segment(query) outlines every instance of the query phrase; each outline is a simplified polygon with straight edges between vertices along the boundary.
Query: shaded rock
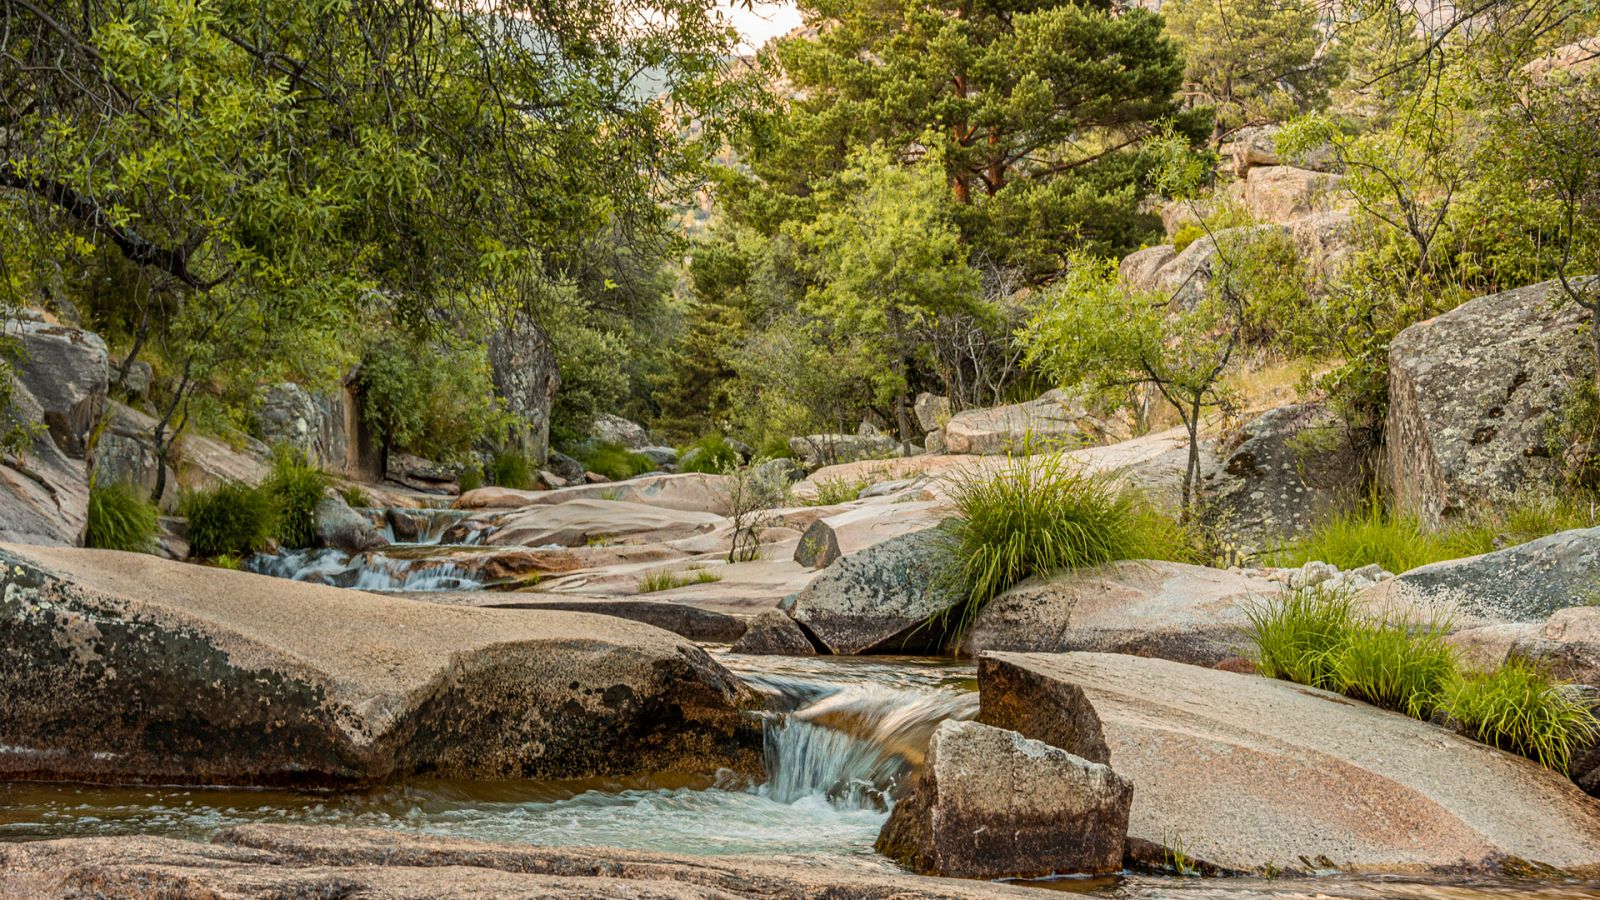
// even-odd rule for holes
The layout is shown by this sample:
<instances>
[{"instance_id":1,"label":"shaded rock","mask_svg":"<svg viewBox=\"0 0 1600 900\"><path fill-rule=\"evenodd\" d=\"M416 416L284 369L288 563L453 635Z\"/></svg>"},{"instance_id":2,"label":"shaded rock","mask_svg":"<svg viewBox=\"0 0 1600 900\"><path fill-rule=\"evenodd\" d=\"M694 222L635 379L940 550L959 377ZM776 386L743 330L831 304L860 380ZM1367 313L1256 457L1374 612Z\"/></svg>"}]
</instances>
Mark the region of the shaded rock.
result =
<instances>
[{"instance_id":1,"label":"shaded rock","mask_svg":"<svg viewBox=\"0 0 1600 900\"><path fill-rule=\"evenodd\" d=\"M1400 574L1360 595L1371 605L1448 614L1461 627L1509 622L1541 623L1558 610L1593 603L1600 594L1600 528L1562 532L1492 553L1425 565Z\"/></svg>"},{"instance_id":2,"label":"shaded rock","mask_svg":"<svg viewBox=\"0 0 1600 900\"><path fill-rule=\"evenodd\" d=\"M953 413L949 398L922 391L917 395L913 403L913 410L915 421L922 434L940 430Z\"/></svg>"},{"instance_id":3,"label":"shaded rock","mask_svg":"<svg viewBox=\"0 0 1600 900\"><path fill-rule=\"evenodd\" d=\"M812 569L822 569L842 556L835 531L819 518L806 528L796 546L793 558L795 562Z\"/></svg>"},{"instance_id":4,"label":"shaded rock","mask_svg":"<svg viewBox=\"0 0 1600 900\"><path fill-rule=\"evenodd\" d=\"M1136 786L1129 824L1129 855L1140 861L1162 865L1173 841L1204 870L1226 872L1331 870L1397 873L1549 866L1575 874L1600 873L1600 804L1557 773L1435 726L1322 691L1279 681L1134 656L1078 653L1056 655L996 653L979 660L980 721L1021 733L1091 760L1110 763Z\"/></svg>"},{"instance_id":5,"label":"shaded rock","mask_svg":"<svg viewBox=\"0 0 1600 900\"><path fill-rule=\"evenodd\" d=\"M4 545L0 551L0 778L92 781L308 785L366 782L424 772L446 778L558 778L651 771L759 770L760 728L742 710L752 695L699 648L661 630L611 617L567 613L456 608L161 560L141 554Z\"/></svg>"},{"instance_id":6,"label":"shaded rock","mask_svg":"<svg viewBox=\"0 0 1600 900\"><path fill-rule=\"evenodd\" d=\"M7 455L0 458L0 540L39 544L68 545L77 543L87 521L88 483L87 465L81 460L73 459L57 445L48 430L40 430L33 437L21 463ZM17 382L14 388L11 413L24 422L41 422L43 417L42 409L24 384Z\"/></svg>"},{"instance_id":7,"label":"shaded rock","mask_svg":"<svg viewBox=\"0 0 1600 900\"><path fill-rule=\"evenodd\" d=\"M586 472L581 463L567 455L553 450L549 452L545 466L550 471L570 484L582 481Z\"/></svg>"},{"instance_id":8,"label":"shaded rock","mask_svg":"<svg viewBox=\"0 0 1600 900\"><path fill-rule=\"evenodd\" d=\"M377 530L367 517L356 512L338 495L323 496L317 505L315 511L317 546L334 548L350 553L359 553L385 546L389 543Z\"/></svg>"},{"instance_id":9,"label":"shaded rock","mask_svg":"<svg viewBox=\"0 0 1600 900\"><path fill-rule=\"evenodd\" d=\"M944 638L940 628L926 624L930 618L954 605L959 594L940 584L940 571L947 555L934 531L924 531L891 538L831 564L789 601L788 613L832 654L856 654L897 649L936 648Z\"/></svg>"},{"instance_id":10,"label":"shaded rock","mask_svg":"<svg viewBox=\"0 0 1600 900\"><path fill-rule=\"evenodd\" d=\"M316 394L296 383L284 382L265 387L258 398L254 410L256 429L264 442L270 445L284 444L302 453L317 466L329 470L342 471L346 466L349 453L349 443L345 428L346 417L342 399Z\"/></svg>"},{"instance_id":11,"label":"shaded rock","mask_svg":"<svg viewBox=\"0 0 1600 900\"><path fill-rule=\"evenodd\" d=\"M0 894L25 896L38 885L41 897L90 896L112 900L145 900L155 891L173 898L265 897L460 898L635 898L639 900L703 900L710 897L773 900L900 900L913 896L935 900L1037 897L1037 888L920 878L879 870L841 870L738 857L679 856L619 849L548 847L475 841L390 830L250 824L223 830L204 843L151 836L86 838L0 845Z\"/></svg>"},{"instance_id":12,"label":"shaded rock","mask_svg":"<svg viewBox=\"0 0 1600 900\"><path fill-rule=\"evenodd\" d=\"M1336 416L1318 404L1293 404L1268 411L1246 425L1237 445L1217 469L1207 474L1206 515L1211 524L1230 541L1250 551L1310 531L1340 503L1348 499L1353 485L1363 484L1361 458L1352 445L1349 433Z\"/></svg>"},{"instance_id":13,"label":"shaded rock","mask_svg":"<svg viewBox=\"0 0 1600 900\"><path fill-rule=\"evenodd\" d=\"M15 379L32 397L40 421L46 426L53 441L71 459L85 459L90 432L98 421L106 401L109 373L107 348L103 340L95 333L30 318L21 318L9 323L5 330L7 337L17 340L21 353L14 365Z\"/></svg>"},{"instance_id":14,"label":"shaded rock","mask_svg":"<svg viewBox=\"0 0 1600 900\"><path fill-rule=\"evenodd\" d=\"M947 452L947 444L944 432L941 428L927 433L924 440L925 452L929 454L941 454Z\"/></svg>"},{"instance_id":15,"label":"shaded rock","mask_svg":"<svg viewBox=\"0 0 1600 900\"><path fill-rule=\"evenodd\" d=\"M1587 337L1580 332L1588 313L1574 305L1555 306L1559 290L1553 281L1475 299L1448 312L1406 328L1391 341L1389 352L1390 403L1387 422L1389 477L1396 503L1432 524L1519 491L1553 484L1557 469L1549 448L1549 428L1587 368Z\"/></svg>"},{"instance_id":16,"label":"shaded rock","mask_svg":"<svg viewBox=\"0 0 1600 900\"><path fill-rule=\"evenodd\" d=\"M1151 291L1159 288L1157 277L1161 270L1177 257L1177 251L1172 244L1162 244L1144 248L1124 258L1119 265L1120 278L1132 291Z\"/></svg>"},{"instance_id":17,"label":"shaded rock","mask_svg":"<svg viewBox=\"0 0 1600 900\"><path fill-rule=\"evenodd\" d=\"M950 454L994 455L1021 451L1026 438L1035 441L1035 453L1051 448L1068 449L1072 447L1118 440L1129 436L1131 425L1120 418L1095 415L1080 399L1060 391L1050 391L1034 401L992 408L965 410L952 416L944 428L945 449Z\"/></svg>"},{"instance_id":18,"label":"shaded rock","mask_svg":"<svg viewBox=\"0 0 1600 900\"><path fill-rule=\"evenodd\" d=\"M549 429L551 410L561 383L559 362L549 337L533 315L521 309L501 318L498 328L492 329L487 344L487 353L496 395L505 401L507 410L519 424L509 435L512 446L524 452L537 465L548 465L559 475L569 481L581 480L583 472L580 466L574 474L558 469L549 448Z\"/></svg>"},{"instance_id":19,"label":"shaded rock","mask_svg":"<svg viewBox=\"0 0 1600 900\"><path fill-rule=\"evenodd\" d=\"M596 441L618 445L631 450L639 451L651 445L648 436L643 426L619 416L607 413L602 413L596 417L590 427L589 436Z\"/></svg>"},{"instance_id":20,"label":"shaded rock","mask_svg":"<svg viewBox=\"0 0 1600 900\"><path fill-rule=\"evenodd\" d=\"M456 493L458 470L454 467L439 463L410 454L391 452L387 456L386 478L409 488L427 493L441 494Z\"/></svg>"},{"instance_id":21,"label":"shaded rock","mask_svg":"<svg viewBox=\"0 0 1600 900\"><path fill-rule=\"evenodd\" d=\"M800 627L782 610L770 609L753 618L743 636L732 646L732 652L752 655L815 656L817 651Z\"/></svg>"},{"instance_id":22,"label":"shaded rock","mask_svg":"<svg viewBox=\"0 0 1600 900\"><path fill-rule=\"evenodd\" d=\"M711 513L686 511L615 500L575 499L556 504L538 504L499 514L490 523L494 529L486 541L495 546L543 547L551 545L577 547L595 541L641 543L669 541L713 531L727 522L724 518Z\"/></svg>"},{"instance_id":23,"label":"shaded rock","mask_svg":"<svg viewBox=\"0 0 1600 900\"><path fill-rule=\"evenodd\" d=\"M1240 128L1233 132L1221 146L1220 155L1229 162L1232 169L1237 177L1245 177L1253 168L1283 165L1292 161L1278 155L1274 140L1281 127L1276 125L1258 125ZM1319 172L1331 171L1337 167L1337 158L1330 145L1321 145L1293 162L1303 168Z\"/></svg>"},{"instance_id":24,"label":"shaded rock","mask_svg":"<svg viewBox=\"0 0 1600 900\"><path fill-rule=\"evenodd\" d=\"M923 766L909 796L896 804L877 842L876 850L921 874L972 878L1039 877L1054 874L1103 874L1121 871L1133 785L1107 767L1010 731L970 721L945 720L933 734Z\"/></svg>"},{"instance_id":25,"label":"shaded rock","mask_svg":"<svg viewBox=\"0 0 1600 900\"><path fill-rule=\"evenodd\" d=\"M1256 221L1280 226L1298 218L1335 207L1341 199L1339 191L1343 181L1342 176L1284 165L1249 168L1245 178L1234 181L1228 187L1229 194L1246 209Z\"/></svg>"},{"instance_id":26,"label":"shaded rock","mask_svg":"<svg viewBox=\"0 0 1600 900\"><path fill-rule=\"evenodd\" d=\"M816 569L825 568L842 556L853 554L893 537L929 529L939 524L945 516L942 504L930 502L912 502L908 503L864 505L816 520L806 529L796 547L793 559L802 565Z\"/></svg>"},{"instance_id":27,"label":"shaded rock","mask_svg":"<svg viewBox=\"0 0 1600 900\"><path fill-rule=\"evenodd\" d=\"M640 453L647 457L659 468L676 465L679 460L679 454L675 448L660 446L647 446L640 449Z\"/></svg>"},{"instance_id":28,"label":"shaded rock","mask_svg":"<svg viewBox=\"0 0 1600 900\"><path fill-rule=\"evenodd\" d=\"M147 398L154 379L153 369L149 363L142 360L135 360L122 374L123 360L116 360L111 367L111 377L118 379L116 385L125 397L135 400L142 400Z\"/></svg>"},{"instance_id":29,"label":"shaded rock","mask_svg":"<svg viewBox=\"0 0 1600 900\"><path fill-rule=\"evenodd\" d=\"M816 434L789 439L788 445L791 452L808 466L815 466L891 457L899 454L901 446L899 441L886 435L865 436L838 434Z\"/></svg>"},{"instance_id":30,"label":"shaded rock","mask_svg":"<svg viewBox=\"0 0 1600 900\"><path fill-rule=\"evenodd\" d=\"M1180 563L1138 560L1028 580L993 598L978 614L963 639L963 651L974 655L987 650L1043 652L1089 651L1134 654L1210 666L1250 651L1248 608L1278 594L1278 584L1230 571Z\"/></svg>"},{"instance_id":31,"label":"shaded rock","mask_svg":"<svg viewBox=\"0 0 1600 900\"><path fill-rule=\"evenodd\" d=\"M180 491L210 488L230 481L257 484L268 474L268 467L263 460L271 456L268 448L257 440L246 440L240 449L214 439L190 433L180 436L174 455L177 466L168 468L165 488L160 501L164 510L176 510ZM126 482L147 494L153 494L158 475L159 459L154 434L157 422L154 418L115 401L108 401L105 421L93 448L93 467L97 479Z\"/></svg>"},{"instance_id":32,"label":"shaded rock","mask_svg":"<svg viewBox=\"0 0 1600 900\"><path fill-rule=\"evenodd\" d=\"M756 466L753 474L755 478L767 483L780 485L785 488L805 478L805 468L793 459L781 457L764 461Z\"/></svg>"}]
</instances>

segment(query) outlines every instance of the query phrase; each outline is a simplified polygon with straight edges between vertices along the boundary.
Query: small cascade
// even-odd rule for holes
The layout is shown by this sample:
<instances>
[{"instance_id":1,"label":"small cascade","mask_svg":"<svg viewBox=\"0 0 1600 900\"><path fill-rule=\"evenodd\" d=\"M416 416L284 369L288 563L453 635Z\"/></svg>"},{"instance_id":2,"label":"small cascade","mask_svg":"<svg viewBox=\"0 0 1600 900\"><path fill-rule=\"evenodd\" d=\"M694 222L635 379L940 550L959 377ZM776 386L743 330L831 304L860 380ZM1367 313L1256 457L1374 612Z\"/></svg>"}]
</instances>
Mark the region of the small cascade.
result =
<instances>
[{"instance_id":1,"label":"small cascade","mask_svg":"<svg viewBox=\"0 0 1600 900\"><path fill-rule=\"evenodd\" d=\"M356 554L324 548L280 552L276 554L257 554L247 561L246 568L255 573L306 582L371 591L464 591L481 590L484 585L459 564L447 560L399 558L378 551Z\"/></svg>"}]
</instances>

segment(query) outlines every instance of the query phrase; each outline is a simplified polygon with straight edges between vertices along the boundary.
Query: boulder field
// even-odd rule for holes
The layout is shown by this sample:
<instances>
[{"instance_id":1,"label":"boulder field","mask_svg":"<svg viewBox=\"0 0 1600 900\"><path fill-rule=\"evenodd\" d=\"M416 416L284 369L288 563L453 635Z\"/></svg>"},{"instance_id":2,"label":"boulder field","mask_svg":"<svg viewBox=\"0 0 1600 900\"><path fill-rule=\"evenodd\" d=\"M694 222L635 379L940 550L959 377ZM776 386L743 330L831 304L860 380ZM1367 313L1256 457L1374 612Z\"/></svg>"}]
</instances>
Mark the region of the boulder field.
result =
<instances>
[{"instance_id":1,"label":"boulder field","mask_svg":"<svg viewBox=\"0 0 1600 900\"><path fill-rule=\"evenodd\" d=\"M335 786L419 774L468 778L554 778L655 771L706 773L725 767L752 773L760 769L761 727L745 710L756 702L752 693L697 646L660 629L622 619L573 612L460 608L177 563L139 554L0 544L0 779Z\"/></svg>"},{"instance_id":2,"label":"boulder field","mask_svg":"<svg viewBox=\"0 0 1600 900\"><path fill-rule=\"evenodd\" d=\"M1339 871L1381 873L1554 870L1589 877L1600 875L1600 803L1560 774L1432 725L1305 686L1156 659L1093 653L1043 654L990 653L979 661L980 722L1013 731L1111 768L1134 784L1127 850L1134 860L1162 866L1179 850L1205 872L1232 873Z\"/></svg>"}]
</instances>

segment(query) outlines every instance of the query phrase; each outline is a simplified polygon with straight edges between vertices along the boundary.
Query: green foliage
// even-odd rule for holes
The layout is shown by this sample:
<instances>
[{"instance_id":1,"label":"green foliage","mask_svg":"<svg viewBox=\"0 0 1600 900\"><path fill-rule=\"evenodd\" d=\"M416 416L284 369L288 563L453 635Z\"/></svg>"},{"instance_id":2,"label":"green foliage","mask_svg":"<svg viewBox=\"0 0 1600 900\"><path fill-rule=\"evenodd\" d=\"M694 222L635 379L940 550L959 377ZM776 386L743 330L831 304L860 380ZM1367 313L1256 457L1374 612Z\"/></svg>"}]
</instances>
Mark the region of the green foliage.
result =
<instances>
[{"instance_id":1,"label":"green foliage","mask_svg":"<svg viewBox=\"0 0 1600 900\"><path fill-rule=\"evenodd\" d=\"M1468 673L1451 684L1442 701L1443 712L1479 741L1528 757L1551 769L1566 772L1573 754L1590 744L1595 727L1592 709L1579 695L1527 662L1513 659L1491 674Z\"/></svg>"},{"instance_id":2,"label":"green foliage","mask_svg":"<svg viewBox=\"0 0 1600 900\"><path fill-rule=\"evenodd\" d=\"M1527 662L1513 659L1490 673L1465 672L1447 640L1448 623L1382 619L1358 615L1349 593L1312 588L1289 592L1249 611L1261 674L1333 690L1419 719L1441 716L1475 739L1530 758L1550 768L1565 772L1573 752L1587 744L1595 725L1589 706L1573 693Z\"/></svg>"},{"instance_id":3,"label":"green foliage","mask_svg":"<svg viewBox=\"0 0 1600 900\"><path fill-rule=\"evenodd\" d=\"M470 456L463 465L458 476L458 486L461 493L465 493L479 488L484 485L484 467L476 456Z\"/></svg>"},{"instance_id":4,"label":"green foliage","mask_svg":"<svg viewBox=\"0 0 1600 900\"><path fill-rule=\"evenodd\" d=\"M955 629L959 633L993 597L1029 577L1094 566L1117 560L1188 558L1186 535L1169 519L1153 510L1145 497L1102 476L1085 473L1063 454L1013 457L998 473L964 473L954 481L950 494L955 513L941 529L940 537L952 566L946 578L961 596Z\"/></svg>"},{"instance_id":5,"label":"green foliage","mask_svg":"<svg viewBox=\"0 0 1600 900\"><path fill-rule=\"evenodd\" d=\"M624 480L655 471L655 463L648 456L635 452L615 443L591 440L572 448L571 455L588 470L612 480Z\"/></svg>"},{"instance_id":6,"label":"green foliage","mask_svg":"<svg viewBox=\"0 0 1600 900\"><path fill-rule=\"evenodd\" d=\"M511 449L501 449L492 455L483 473L488 482L495 485L520 490L533 488L535 481L535 471L529 458L524 454ZM469 490L463 483L462 490ZM468 473L463 469L463 477Z\"/></svg>"},{"instance_id":7,"label":"green foliage","mask_svg":"<svg viewBox=\"0 0 1600 900\"><path fill-rule=\"evenodd\" d=\"M866 479L831 478L818 480L815 482L817 493L814 505L821 506L830 506L855 501L870 484Z\"/></svg>"},{"instance_id":8,"label":"green foliage","mask_svg":"<svg viewBox=\"0 0 1600 900\"><path fill-rule=\"evenodd\" d=\"M328 475L310 464L304 454L284 446L275 448L272 469L258 489L268 500L275 510L275 536L281 545L287 548L311 547L316 541L316 506L323 498L331 482Z\"/></svg>"},{"instance_id":9,"label":"green foliage","mask_svg":"<svg viewBox=\"0 0 1600 900\"><path fill-rule=\"evenodd\" d=\"M199 490L185 495L180 502L180 511L188 519L188 536L193 552L199 557L245 556L265 550L271 542L277 527L277 509L272 499L265 491L237 482L226 482L212 488Z\"/></svg>"},{"instance_id":10,"label":"green foliage","mask_svg":"<svg viewBox=\"0 0 1600 900\"><path fill-rule=\"evenodd\" d=\"M441 346L413 340L389 337L376 342L364 355L359 375L364 397L362 412L378 438L391 449L443 462L460 458L483 438L501 435L506 424L502 406L494 396L487 360L482 347L451 343Z\"/></svg>"},{"instance_id":11,"label":"green foliage","mask_svg":"<svg viewBox=\"0 0 1600 900\"><path fill-rule=\"evenodd\" d=\"M359 485L351 484L345 486L340 492L341 496L346 504L354 509L369 508L373 505L371 496Z\"/></svg>"},{"instance_id":12,"label":"green foliage","mask_svg":"<svg viewBox=\"0 0 1600 900\"><path fill-rule=\"evenodd\" d=\"M153 548L158 530L158 509L142 493L123 483L103 485L97 483L90 486L87 510L87 523L84 535L84 547L137 552L150 552Z\"/></svg>"},{"instance_id":13,"label":"green foliage","mask_svg":"<svg viewBox=\"0 0 1600 900\"><path fill-rule=\"evenodd\" d=\"M741 465L743 461L741 455L722 435L713 433L704 436L681 451L679 457L679 471L718 474Z\"/></svg>"},{"instance_id":14,"label":"green foliage","mask_svg":"<svg viewBox=\"0 0 1600 900\"><path fill-rule=\"evenodd\" d=\"M217 555L209 561L210 565L219 568L236 571L243 569L243 560L238 555L225 553Z\"/></svg>"},{"instance_id":15,"label":"green foliage","mask_svg":"<svg viewBox=\"0 0 1600 900\"><path fill-rule=\"evenodd\" d=\"M696 569L686 572L667 570L648 573L639 581L637 593L642 594L671 590L690 585L715 583L722 580L722 574L703 569Z\"/></svg>"}]
</instances>

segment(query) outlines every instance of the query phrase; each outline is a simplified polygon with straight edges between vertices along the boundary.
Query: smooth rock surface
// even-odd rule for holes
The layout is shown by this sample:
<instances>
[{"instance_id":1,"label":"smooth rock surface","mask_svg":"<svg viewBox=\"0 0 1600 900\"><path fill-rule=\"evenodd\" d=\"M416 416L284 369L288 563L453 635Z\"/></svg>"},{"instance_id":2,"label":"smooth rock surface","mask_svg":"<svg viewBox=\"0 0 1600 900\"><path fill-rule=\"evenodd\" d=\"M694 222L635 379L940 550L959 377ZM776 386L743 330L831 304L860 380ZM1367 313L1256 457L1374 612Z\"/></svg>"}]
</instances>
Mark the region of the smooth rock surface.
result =
<instances>
[{"instance_id":1,"label":"smooth rock surface","mask_svg":"<svg viewBox=\"0 0 1600 900\"><path fill-rule=\"evenodd\" d=\"M1552 281L1468 301L1450 311L1406 328L1391 341L1389 352L1390 403L1387 421L1389 479L1396 503L1431 524L1503 500L1510 494L1553 485L1557 467L1548 447L1549 428L1587 364L1587 338L1579 331L1588 314L1571 303L1558 309L1554 301L1561 292Z\"/></svg>"},{"instance_id":2,"label":"smooth rock surface","mask_svg":"<svg viewBox=\"0 0 1600 900\"><path fill-rule=\"evenodd\" d=\"M682 511L726 514L728 507L728 477L723 475L696 473L649 475L614 483L572 486L546 491L519 491L507 488L487 487L464 493L455 503L456 508L468 509L513 508L531 505L553 505L575 500L612 500Z\"/></svg>"},{"instance_id":3,"label":"smooth rock surface","mask_svg":"<svg viewBox=\"0 0 1600 900\"><path fill-rule=\"evenodd\" d=\"M641 450L650 445L648 434L644 427L635 422L610 413L603 413L595 417L590 428L590 437L598 441L619 445L630 450Z\"/></svg>"},{"instance_id":4,"label":"smooth rock surface","mask_svg":"<svg viewBox=\"0 0 1600 900\"><path fill-rule=\"evenodd\" d=\"M40 544L69 545L77 543L87 521L88 483L87 467L82 460L73 459L56 444L47 430L40 430L33 437L21 463L8 457L0 458L0 540ZM25 385L17 381L12 398L12 413L29 422L42 422L42 410Z\"/></svg>"},{"instance_id":5,"label":"smooth rock surface","mask_svg":"<svg viewBox=\"0 0 1600 900\"><path fill-rule=\"evenodd\" d=\"M1589 876L1600 873L1600 804L1557 773L1432 725L1301 685L1121 654L993 654L979 660L980 720L1109 765L1135 785L1129 830L1129 855L1159 865L1174 842L1202 868L1220 872L1305 871L1336 868L1350 872L1485 871L1532 864Z\"/></svg>"},{"instance_id":6,"label":"smooth rock surface","mask_svg":"<svg viewBox=\"0 0 1600 900\"><path fill-rule=\"evenodd\" d=\"M746 631L732 647L732 652L755 655L814 656L817 651L800 627L783 610L771 609L756 616L750 623Z\"/></svg>"},{"instance_id":7,"label":"smooth rock surface","mask_svg":"<svg viewBox=\"0 0 1600 900\"><path fill-rule=\"evenodd\" d=\"M805 529L793 556L796 562L813 569L825 568L842 556L854 554L890 538L935 527L948 514L943 504L931 501L866 504L818 519Z\"/></svg>"},{"instance_id":8,"label":"smooth rock surface","mask_svg":"<svg viewBox=\"0 0 1600 900\"><path fill-rule=\"evenodd\" d=\"M359 553L385 546L389 543L377 530L369 519L354 510L338 495L331 495L321 498L315 509L317 546L335 548L350 553Z\"/></svg>"},{"instance_id":9,"label":"smooth rock surface","mask_svg":"<svg viewBox=\"0 0 1600 900\"><path fill-rule=\"evenodd\" d=\"M495 529L486 540L493 546L543 547L547 546L578 547L597 541L637 543L665 542L713 531L727 522L723 517L711 513L686 511L617 500L575 499L555 504L538 504L498 514L492 523Z\"/></svg>"},{"instance_id":10,"label":"smooth rock surface","mask_svg":"<svg viewBox=\"0 0 1600 900\"><path fill-rule=\"evenodd\" d=\"M747 633L746 623L738 617L683 603L641 599L633 600L596 597L578 597L553 593L525 592L419 592L407 595L418 601L452 603L490 609L556 610L617 617L647 624L695 641L722 643L735 642Z\"/></svg>"},{"instance_id":11,"label":"smooth rock surface","mask_svg":"<svg viewBox=\"0 0 1600 900\"><path fill-rule=\"evenodd\" d=\"M1351 497L1352 486L1363 483L1360 456L1353 447L1347 430L1329 411L1315 404L1292 404L1270 410L1246 424L1239 442L1208 478L1205 515L1212 525L1231 542L1250 551L1308 532Z\"/></svg>"},{"instance_id":12,"label":"smooth rock surface","mask_svg":"<svg viewBox=\"0 0 1600 900\"><path fill-rule=\"evenodd\" d=\"M1158 289L1157 277L1161 270L1177 257L1177 251L1172 244L1161 244L1141 249L1124 258L1119 265L1119 274L1124 283L1133 291L1144 292Z\"/></svg>"},{"instance_id":13,"label":"smooth rock surface","mask_svg":"<svg viewBox=\"0 0 1600 900\"><path fill-rule=\"evenodd\" d=\"M951 607L957 596L940 584L940 573L945 554L934 531L923 531L891 538L852 555L837 559L788 602L788 613L833 654L856 654L895 649L926 649L938 646L943 638L942 630L928 623L929 618Z\"/></svg>"},{"instance_id":14,"label":"smooth rock surface","mask_svg":"<svg viewBox=\"0 0 1600 900\"><path fill-rule=\"evenodd\" d=\"M1600 596L1600 528L1563 532L1487 554L1431 564L1412 569L1361 593L1361 597L1372 606L1444 614L1454 619L1458 627L1504 623L1540 623L1560 609L1591 604Z\"/></svg>"},{"instance_id":15,"label":"smooth rock surface","mask_svg":"<svg viewBox=\"0 0 1600 900\"><path fill-rule=\"evenodd\" d=\"M15 364L15 378L32 397L53 441L71 459L85 458L90 431L99 419L106 398L109 376L108 354L105 342L94 333L33 318L21 318L5 323L6 336L19 342L21 353Z\"/></svg>"},{"instance_id":16,"label":"smooth rock surface","mask_svg":"<svg viewBox=\"0 0 1600 900\"><path fill-rule=\"evenodd\" d=\"M341 471L346 468L349 451L349 439L345 430L346 414L342 397L335 398L313 393L303 386L289 381L267 386L262 390L253 411L257 430L263 441L270 445L284 444L301 452L316 465L326 470Z\"/></svg>"},{"instance_id":17,"label":"smooth rock surface","mask_svg":"<svg viewBox=\"0 0 1600 900\"><path fill-rule=\"evenodd\" d=\"M293 785L361 783L414 774L467 778L554 778L656 771L759 770L760 728L743 710L752 694L698 647L664 631L619 619L578 613L457 608L107 551L3 545L0 559L0 777L11 779Z\"/></svg>"},{"instance_id":18,"label":"smooth rock surface","mask_svg":"<svg viewBox=\"0 0 1600 900\"><path fill-rule=\"evenodd\" d=\"M236 898L361 898L367 900L434 900L438 898L626 898L630 900L742 900L810 900L824 896L836 900L980 900L984 898L1037 898L1037 888L920 878L873 869L830 869L742 857L692 857L613 849L511 845L381 830L270 825L251 825L224 829L207 844L149 836L73 839L0 845L0 896L29 898L90 897L112 900L143 900L155 896L177 900L232 900Z\"/></svg>"},{"instance_id":19,"label":"smooth rock surface","mask_svg":"<svg viewBox=\"0 0 1600 900\"><path fill-rule=\"evenodd\" d=\"M909 796L896 804L877 842L877 850L920 874L973 878L1040 877L1055 874L1103 874L1121 871L1133 785L1108 767L1010 731L970 721L945 720L934 733L922 767Z\"/></svg>"},{"instance_id":20,"label":"smooth rock surface","mask_svg":"<svg viewBox=\"0 0 1600 900\"><path fill-rule=\"evenodd\" d=\"M973 656L987 650L1039 652L1093 651L1155 657L1208 667L1250 653L1248 609L1254 604L1263 604L1280 591L1276 583L1230 571L1173 562L1137 560L1027 580L992 599L979 613L963 639L962 649Z\"/></svg>"},{"instance_id":21,"label":"smooth rock surface","mask_svg":"<svg viewBox=\"0 0 1600 900\"><path fill-rule=\"evenodd\" d=\"M928 392L920 392L913 401L913 414L919 430L924 434L940 430L953 413L949 398Z\"/></svg>"},{"instance_id":22,"label":"smooth rock surface","mask_svg":"<svg viewBox=\"0 0 1600 900\"><path fill-rule=\"evenodd\" d=\"M1059 390L1048 392L1034 401L998 407L964 410L951 417L944 428L945 450L951 454L993 455L1021 452L1029 438L1034 442L1034 453L1050 449L1069 450L1092 444L1101 444L1126 438L1131 433L1128 424L1117 417L1096 415L1079 399Z\"/></svg>"}]
</instances>

